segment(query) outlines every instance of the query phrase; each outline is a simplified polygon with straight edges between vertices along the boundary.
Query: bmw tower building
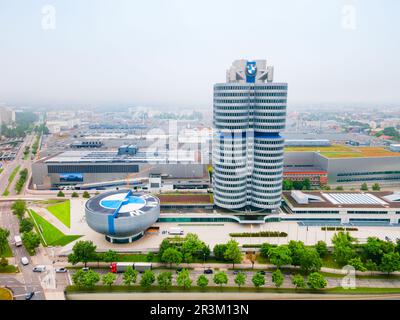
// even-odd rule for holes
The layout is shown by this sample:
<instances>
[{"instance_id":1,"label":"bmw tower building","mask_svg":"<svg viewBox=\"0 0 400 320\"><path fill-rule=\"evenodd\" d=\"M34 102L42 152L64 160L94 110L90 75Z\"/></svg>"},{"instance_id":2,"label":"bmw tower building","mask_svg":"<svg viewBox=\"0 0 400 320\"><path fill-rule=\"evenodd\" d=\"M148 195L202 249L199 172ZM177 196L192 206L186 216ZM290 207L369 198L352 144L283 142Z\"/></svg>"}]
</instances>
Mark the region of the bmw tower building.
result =
<instances>
[{"instance_id":1,"label":"bmw tower building","mask_svg":"<svg viewBox=\"0 0 400 320\"><path fill-rule=\"evenodd\" d=\"M219 207L232 210L249 211L276 212L281 202L283 166L284 139L279 135L285 127L287 96L287 83L273 83L273 66L268 66L265 60L248 61L244 60L236 60L227 72L226 83L219 83L214 85L214 98L213 121L214 127L213 150L213 187L215 204Z\"/></svg>"}]
</instances>

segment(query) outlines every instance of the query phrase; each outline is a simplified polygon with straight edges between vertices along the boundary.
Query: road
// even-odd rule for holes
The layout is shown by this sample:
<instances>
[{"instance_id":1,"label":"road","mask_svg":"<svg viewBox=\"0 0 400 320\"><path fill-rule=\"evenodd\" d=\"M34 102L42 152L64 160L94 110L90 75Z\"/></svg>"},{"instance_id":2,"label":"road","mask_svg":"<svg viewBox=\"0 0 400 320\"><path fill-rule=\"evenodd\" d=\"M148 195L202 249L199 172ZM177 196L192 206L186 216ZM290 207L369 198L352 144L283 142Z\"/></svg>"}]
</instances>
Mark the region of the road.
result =
<instances>
[{"instance_id":1,"label":"road","mask_svg":"<svg viewBox=\"0 0 400 320\"><path fill-rule=\"evenodd\" d=\"M27 168L30 172L31 166L32 161L29 156L28 160L23 160L23 153L26 146L30 146L33 142L35 137L34 135L27 135L20 147L14 160L9 162L4 165L4 171L0 175L0 194L1 196L7 187L8 183L8 179L11 174L16 167L20 165L20 170ZM15 184L19 177L18 173L14 179L9 188L10 195L16 195L14 188Z\"/></svg>"},{"instance_id":2,"label":"road","mask_svg":"<svg viewBox=\"0 0 400 320\"><path fill-rule=\"evenodd\" d=\"M19 233L19 225L17 217L12 214L10 208L11 202L6 202L4 203L0 203L0 216L1 226L9 230L10 232L9 242L15 259L15 263L18 264L21 273L16 274L0 274L0 285L9 287L13 292L16 299L25 299L25 293L32 291L36 292L33 299L38 300L45 299L44 294L40 283L39 274L32 271L33 266L32 259L27 252L24 246L16 247L14 244L14 236ZM23 266L20 262L22 256L29 258L29 265Z\"/></svg>"}]
</instances>

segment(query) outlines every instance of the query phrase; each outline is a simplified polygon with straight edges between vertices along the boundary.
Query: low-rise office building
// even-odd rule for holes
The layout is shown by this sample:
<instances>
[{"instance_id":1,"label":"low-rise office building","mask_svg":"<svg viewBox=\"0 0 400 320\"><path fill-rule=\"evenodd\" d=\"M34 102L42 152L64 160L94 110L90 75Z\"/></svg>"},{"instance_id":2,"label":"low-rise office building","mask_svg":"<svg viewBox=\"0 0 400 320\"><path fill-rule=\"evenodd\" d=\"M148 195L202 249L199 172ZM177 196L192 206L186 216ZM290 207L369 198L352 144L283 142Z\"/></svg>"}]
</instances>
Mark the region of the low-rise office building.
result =
<instances>
[{"instance_id":1,"label":"low-rise office building","mask_svg":"<svg viewBox=\"0 0 400 320\"><path fill-rule=\"evenodd\" d=\"M349 192L321 191L317 192L301 191L293 191L283 192L283 197L284 201L282 207L285 212L282 218L288 221L305 221L309 220L320 221L322 225L331 223L363 225L375 225L380 224L385 225L394 224L398 224L400 219L400 193L394 193L389 191L383 192Z\"/></svg>"},{"instance_id":2,"label":"low-rise office building","mask_svg":"<svg viewBox=\"0 0 400 320\"><path fill-rule=\"evenodd\" d=\"M32 164L32 180L33 188L38 189L46 189L68 185L80 185L100 183L111 181L124 180L132 180L142 178L146 178L151 174L158 174L165 178L175 178L180 179L191 178L202 178L207 175L205 165L201 164L196 161L196 153L187 151L179 152L150 152L138 151L132 155L130 154L119 154L115 151L67 151L58 155L40 159Z\"/></svg>"}]
</instances>

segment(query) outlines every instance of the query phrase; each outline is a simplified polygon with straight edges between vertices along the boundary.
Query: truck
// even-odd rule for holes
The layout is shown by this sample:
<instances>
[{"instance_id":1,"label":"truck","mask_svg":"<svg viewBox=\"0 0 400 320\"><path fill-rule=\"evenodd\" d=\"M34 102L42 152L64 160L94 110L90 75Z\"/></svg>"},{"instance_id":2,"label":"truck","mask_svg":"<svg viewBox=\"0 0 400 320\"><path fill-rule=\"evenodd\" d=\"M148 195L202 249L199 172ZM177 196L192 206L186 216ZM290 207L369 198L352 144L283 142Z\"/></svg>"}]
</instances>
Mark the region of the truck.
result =
<instances>
[{"instance_id":1,"label":"truck","mask_svg":"<svg viewBox=\"0 0 400 320\"><path fill-rule=\"evenodd\" d=\"M119 273L124 272L126 271L128 267L130 267L134 268L134 263L132 262L112 262L110 266L110 272L115 273Z\"/></svg>"},{"instance_id":2,"label":"truck","mask_svg":"<svg viewBox=\"0 0 400 320\"><path fill-rule=\"evenodd\" d=\"M139 272L144 272L146 270L151 270L152 268L152 264L148 262L137 262L135 263L134 264L134 269L138 271Z\"/></svg>"},{"instance_id":3,"label":"truck","mask_svg":"<svg viewBox=\"0 0 400 320\"><path fill-rule=\"evenodd\" d=\"M22 245L22 240L20 235L16 235L14 236L15 246L18 247Z\"/></svg>"},{"instance_id":4,"label":"truck","mask_svg":"<svg viewBox=\"0 0 400 320\"><path fill-rule=\"evenodd\" d=\"M183 235L184 233L183 229L179 227L171 227L170 229L169 227L168 234L173 235Z\"/></svg>"},{"instance_id":5,"label":"truck","mask_svg":"<svg viewBox=\"0 0 400 320\"><path fill-rule=\"evenodd\" d=\"M152 264L151 263L143 262L135 262L137 263L129 262L112 262L110 266L110 272L115 273L121 273L126 271L128 267L131 267L139 272L142 272L146 270L151 270L152 266Z\"/></svg>"}]
</instances>

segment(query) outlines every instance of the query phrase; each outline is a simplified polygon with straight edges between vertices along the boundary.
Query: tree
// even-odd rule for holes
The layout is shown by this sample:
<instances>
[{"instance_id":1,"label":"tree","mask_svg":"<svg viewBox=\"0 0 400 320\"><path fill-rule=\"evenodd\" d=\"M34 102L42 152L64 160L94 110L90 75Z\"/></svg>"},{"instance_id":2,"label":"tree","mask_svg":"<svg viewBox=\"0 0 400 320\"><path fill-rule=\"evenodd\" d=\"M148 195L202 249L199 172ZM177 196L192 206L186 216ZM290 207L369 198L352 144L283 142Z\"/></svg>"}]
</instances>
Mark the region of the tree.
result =
<instances>
[{"instance_id":1,"label":"tree","mask_svg":"<svg viewBox=\"0 0 400 320\"><path fill-rule=\"evenodd\" d=\"M380 271L385 272L389 274L392 272L400 270L400 257L399 253L395 252L391 252L383 255L379 269Z\"/></svg>"},{"instance_id":2,"label":"tree","mask_svg":"<svg viewBox=\"0 0 400 320\"><path fill-rule=\"evenodd\" d=\"M288 245L289 249L290 249L292 261L292 265L297 266L301 265L300 264L300 259L301 255L305 249L305 246L303 242L301 241L297 241L291 240Z\"/></svg>"},{"instance_id":3,"label":"tree","mask_svg":"<svg viewBox=\"0 0 400 320\"><path fill-rule=\"evenodd\" d=\"M182 269L178 274L178 275L176 280L178 285L183 287L184 289L188 289L190 288L192 284L192 280L190 278L190 274L188 270L186 269Z\"/></svg>"},{"instance_id":4,"label":"tree","mask_svg":"<svg viewBox=\"0 0 400 320\"><path fill-rule=\"evenodd\" d=\"M172 276L171 272L160 272L157 277L157 281L161 289L166 290L170 288L172 284Z\"/></svg>"},{"instance_id":5,"label":"tree","mask_svg":"<svg viewBox=\"0 0 400 320\"><path fill-rule=\"evenodd\" d=\"M353 266L355 270L361 271L365 271L367 270L360 258L361 257L355 257L347 261L348 265L349 265Z\"/></svg>"},{"instance_id":6,"label":"tree","mask_svg":"<svg viewBox=\"0 0 400 320\"><path fill-rule=\"evenodd\" d=\"M386 253L394 252L395 250L395 245L390 242L386 241L384 241L376 237L369 237L366 243L362 245L363 253L363 254L366 260L370 260L374 262L378 265L380 264L383 256Z\"/></svg>"},{"instance_id":7,"label":"tree","mask_svg":"<svg viewBox=\"0 0 400 320\"><path fill-rule=\"evenodd\" d=\"M367 183L363 183L360 188L360 190L364 191L368 191L368 187Z\"/></svg>"},{"instance_id":8,"label":"tree","mask_svg":"<svg viewBox=\"0 0 400 320\"><path fill-rule=\"evenodd\" d=\"M9 230L4 228L0 228L0 256L3 256L9 245L8 244L8 237L10 234Z\"/></svg>"},{"instance_id":9,"label":"tree","mask_svg":"<svg viewBox=\"0 0 400 320\"><path fill-rule=\"evenodd\" d=\"M155 276L153 271L149 270L145 270L143 274L142 275L140 282L140 285L145 288L149 288L154 282L155 280Z\"/></svg>"},{"instance_id":10,"label":"tree","mask_svg":"<svg viewBox=\"0 0 400 320\"><path fill-rule=\"evenodd\" d=\"M300 267L301 271L307 274L311 272L315 272L320 270L322 266L322 261L316 249L314 248L307 248L307 246L300 256Z\"/></svg>"},{"instance_id":11,"label":"tree","mask_svg":"<svg viewBox=\"0 0 400 320\"><path fill-rule=\"evenodd\" d=\"M85 198L90 198L90 193L89 195L88 191L84 191L82 197Z\"/></svg>"},{"instance_id":12,"label":"tree","mask_svg":"<svg viewBox=\"0 0 400 320\"><path fill-rule=\"evenodd\" d=\"M246 257L250 262L252 265L252 269L254 269L254 265L257 259L256 260L256 256L255 252L248 252L246 255Z\"/></svg>"},{"instance_id":13,"label":"tree","mask_svg":"<svg viewBox=\"0 0 400 320\"><path fill-rule=\"evenodd\" d=\"M170 264L170 268L172 267L172 263L179 264L182 262L183 256L182 258L182 253L177 250L176 248L171 247L167 249L166 249L163 254L161 260L162 261Z\"/></svg>"},{"instance_id":14,"label":"tree","mask_svg":"<svg viewBox=\"0 0 400 320\"><path fill-rule=\"evenodd\" d=\"M25 201L21 200L18 200L14 202L11 207L13 214L17 216L20 221L24 216L27 209Z\"/></svg>"},{"instance_id":15,"label":"tree","mask_svg":"<svg viewBox=\"0 0 400 320\"><path fill-rule=\"evenodd\" d=\"M0 260L0 267L6 268L4 267L8 266L8 259L4 257L1 257Z\"/></svg>"},{"instance_id":16,"label":"tree","mask_svg":"<svg viewBox=\"0 0 400 320\"><path fill-rule=\"evenodd\" d=\"M126 285L130 285L134 283L136 283L137 279L138 271L133 269L130 265L126 270L123 275L123 283Z\"/></svg>"},{"instance_id":17,"label":"tree","mask_svg":"<svg viewBox=\"0 0 400 320\"><path fill-rule=\"evenodd\" d=\"M272 281L275 285L275 286L279 288L283 283L284 279L282 272L278 269L272 273Z\"/></svg>"},{"instance_id":18,"label":"tree","mask_svg":"<svg viewBox=\"0 0 400 320\"><path fill-rule=\"evenodd\" d=\"M265 258L269 258L269 251L272 247L272 245L268 243L263 243L260 248L260 255Z\"/></svg>"},{"instance_id":19,"label":"tree","mask_svg":"<svg viewBox=\"0 0 400 320\"><path fill-rule=\"evenodd\" d=\"M340 265L346 265L349 260L353 258L355 254L354 249L353 243L355 240L354 238L350 236L349 232L343 233L345 232L337 232L339 233L335 233L332 239L332 243L334 244L333 253L333 257L336 262Z\"/></svg>"},{"instance_id":20,"label":"tree","mask_svg":"<svg viewBox=\"0 0 400 320\"><path fill-rule=\"evenodd\" d=\"M265 276L258 272L254 274L252 278L252 281L255 287L258 288L264 285L265 285Z\"/></svg>"},{"instance_id":21,"label":"tree","mask_svg":"<svg viewBox=\"0 0 400 320\"><path fill-rule=\"evenodd\" d=\"M215 284L220 285L221 289L223 287L221 286L228 283L228 277L226 273L222 271L221 271L219 272L218 272L214 275L213 280Z\"/></svg>"},{"instance_id":22,"label":"tree","mask_svg":"<svg viewBox=\"0 0 400 320\"><path fill-rule=\"evenodd\" d=\"M75 285L79 287L94 287L95 284L100 281L100 277L99 274L91 270L87 271L79 270L77 272L72 275L72 280Z\"/></svg>"},{"instance_id":23,"label":"tree","mask_svg":"<svg viewBox=\"0 0 400 320\"><path fill-rule=\"evenodd\" d=\"M311 188L311 182L309 178L305 178L307 179L304 179L303 184L303 189L308 190L312 189Z\"/></svg>"},{"instance_id":24,"label":"tree","mask_svg":"<svg viewBox=\"0 0 400 320\"><path fill-rule=\"evenodd\" d=\"M213 249L213 253L215 258L218 260L225 260L224 256L227 246L226 244L216 244Z\"/></svg>"},{"instance_id":25,"label":"tree","mask_svg":"<svg viewBox=\"0 0 400 320\"><path fill-rule=\"evenodd\" d=\"M202 287L200 288L204 288L208 285L209 281L208 278L204 275L200 275L197 280L197 286Z\"/></svg>"},{"instance_id":26,"label":"tree","mask_svg":"<svg viewBox=\"0 0 400 320\"><path fill-rule=\"evenodd\" d=\"M116 275L113 273L109 272L105 274L102 277L102 281L103 285L107 285L111 287L113 283L114 283L116 279Z\"/></svg>"},{"instance_id":27,"label":"tree","mask_svg":"<svg viewBox=\"0 0 400 320\"><path fill-rule=\"evenodd\" d=\"M65 197L65 195L61 190L57 193L57 197Z\"/></svg>"},{"instance_id":28,"label":"tree","mask_svg":"<svg viewBox=\"0 0 400 320\"><path fill-rule=\"evenodd\" d=\"M22 234L22 236L23 244L30 254L34 254L37 247L39 247L40 243L40 236L35 233L31 231L30 232L26 232Z\"/></svg>"},{"instance_id":29,"label":"tree","mask_svg":"<svg viewBox=\"0 0 400 320\"><path fill-rule=\"evenodd\" d=\"M293 190L293 181L288 179L284 179L286 180L283 180L283 187L282 185L283 190Z\"/></svg>"},{"instance_id":30,"label":"tree","mask_svg":"<svg viewBox=\"0 0 400 320\"><path fill-rule=\"evenodd\" d=\"M325 257L328 253L328 249L327 244L323 241L321 240L316 243L315 248L316 249L318 253L321 258Z\"/></svg>"},{"instance_id":31,"label":"tree","mask_svg":"<svg viewBox=\"0 0 400 320\"><path fill-rule=\"evenodd\" d=\"M72 198L78 198L79 196L80 195L76 192L73 192L71 195Z\"/></svg>"},{"instance_id":32,"label":"tree","mask_svg":"<svg viewBox=\"0 0 400 320\"><path fill-rule=\"evenodd\" d=\"M288 246L284 245L274 247L270 249L269 254L270 262L275 265L279 268L283 265L288 265L292 263L291 252Z\"/></svg>"},{"instance_id":33,"label":"tree","mask_svg":"<svg viewBox=\"0 0 400 320\"><path fill-rule=\"evenodd\" d=\"M84 287L85 285L85 276L86 272L82 270L79 270L72 275L72 280L74 284L75 285L79 287Z\"/></svg>"},{"instance_id":34,"label":"tree","mask_svg":"<svg viewBox=\"0 0 400 320\"><path fill-rule=\"evenodd\" d=\"M117 252L116 252L112 250L108 250L108 251L103 253L102 256L102 260L105 262L114 262L116 261L118 256Z\"/></svg>"},{"instance_id":35,"label":"tree","mask_svg":"<svg viewBox=\"0 0 400 320\"><path fill-rule=\"evenodd\" d=\"M307 280L307 284L310 288L315 289L321 289L326 287L327 283L327 282L323 275L317 272L314 272L309 275Z\"/></svg>"},{"instance_id":36,"label":"tree","mask_svg":"<svg viewBox=\"0 0 400 320\"><path fill-rule=\"evenodd\" d=\"M181 251L183 255L184 261L189 263L192 262L193 258L195 257L199 259L208 258L210 251L207 245L202 241L198 238L198 235L192 233L188 233L185 237L181 247Z\"/></svg>"},{"instance_id":37,"label":"tree","mask_svg":"<svg viewBox=\"0 0 400 320\"><path fill-rule=\"evenodd\" d=\"M92 270L87 271L79 270L85 272L84 281L85 286L91 288L89 287L94 287L96 283L98 283L100 280L100 275Z\"/></svg>"},{"instance_id":38,"label":"tree","mask_svg":"<svg viewBox=\"0 0 400 320\"><path fill-rule=\"evenodd\" d=\"M379 183L374 183L372 186L372 190L375 191L380 191L381 187L380 187Z\"/></svg>"},{"instance_id":39,"label":"tree","mask_svg":"<svg viewBox=\"0 0 400 320\"><path fill-rule=\"evenodd\" d=\"M21 233L28 232L33 230L34 225L31 219L27 218L23 218L20 220L20 224L19 231Z\"/></svg>"},{"instance_id":40,"label":"tree","mask_svg":"<svg viewBox=\"0 0 400 320\"><path fill-rule=\"evenodd\" d=\"M154 253L152 252L148 252L146 256L146 261L148 262L152 262L154 258Z\"/></svg>"},{"instance_id":41,"label":"tree","mask_svg":"<svg viewBox=\"0 0 400 320\"><path fill-rule=\"evenodd\" d=\"M305 288L306 284L305 285L304 277L302 275L298 274L297 274L292 277L292 284L295 285L296 289L301 288Z\"/></svg>"},{"instance_id":42,"label":"tree","mask_svg":"<svg viewBox=\"0 0 400 320\"><path fill-rule=\"evenodd\" d=\"M87 263L96 259L96 247L93 243L92 241L78 241L73 247L72 252L68 257L68 262L72 263L74 265L79 262L83 262L86 268Z\"/></svg>"},{"instance_id":43,"label":"tree","mask_svg":"<svg viewBox=\"0 0 400 320\"><path fill-rule=\"evenodd\" d=\"M239 248L238 242L234 240L229 240L226 246L226 250L224 254L224 256L225 260L233 262L232 263L234 268L235 263L240 263L242 258L242 254Z\"/></svg>"},{"instance_id":44,"label":"tree","mask_svg":"<svg viewBox=\"0 0 400 320\"><path fill-rule=\"evenodd\" d=\"M239 288L244 285L245 285L246 279L246 274L242 272L239 272L236 276L234 280L235 284L237 284Z\"/></svg>"}]
</instances>

